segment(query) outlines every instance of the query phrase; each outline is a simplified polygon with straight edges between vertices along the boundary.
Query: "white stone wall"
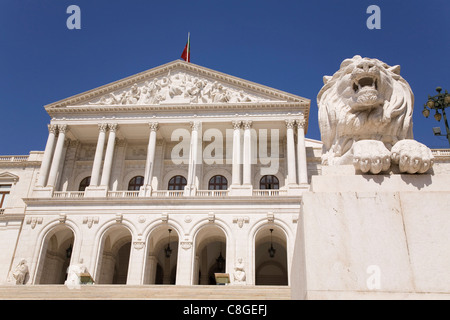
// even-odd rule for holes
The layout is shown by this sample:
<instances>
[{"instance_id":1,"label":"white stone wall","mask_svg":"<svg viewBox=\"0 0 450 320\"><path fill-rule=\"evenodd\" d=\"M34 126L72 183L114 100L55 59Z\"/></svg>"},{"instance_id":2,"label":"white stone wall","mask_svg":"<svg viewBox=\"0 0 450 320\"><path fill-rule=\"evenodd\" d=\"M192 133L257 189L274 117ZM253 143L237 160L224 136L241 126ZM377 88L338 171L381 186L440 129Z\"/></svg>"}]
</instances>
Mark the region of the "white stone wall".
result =
<instances>
[{"instance_id":1,"label":"white stone wall","mask_svg":"<svg viewBox=\"0 0 450 320\"><path fill-rule=\"evenodd\" d=\"M442 174L414 175L353 175L353 167L327 167L323 176L315 176L312 181L311 190L303 194L301 215L299 221L291 277L293 299L368 299L439 298L450 298L450 277L448 272L450 265L450 255L448 255L450 226L448 203L450 203L450 176Z\"/></svg>"}]
</instances>

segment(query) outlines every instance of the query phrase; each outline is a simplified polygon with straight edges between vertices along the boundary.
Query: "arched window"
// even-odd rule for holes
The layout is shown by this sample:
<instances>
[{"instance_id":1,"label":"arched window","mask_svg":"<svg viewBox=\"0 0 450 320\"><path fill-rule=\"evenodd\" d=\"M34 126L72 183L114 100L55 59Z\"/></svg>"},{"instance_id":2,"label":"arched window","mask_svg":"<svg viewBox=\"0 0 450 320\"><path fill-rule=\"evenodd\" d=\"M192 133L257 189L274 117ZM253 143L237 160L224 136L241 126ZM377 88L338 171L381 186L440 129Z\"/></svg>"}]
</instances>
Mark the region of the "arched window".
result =
<instances>
[{"instance_id":1,"label":"arched window","mask_svg":"<svg viewBox=\"0 0 450 320\"><path fill-rule=\"evenodd\" d=\"M267 176L263 176L260 181L260 189L279 189L279 181L277 177L273 175L265 175Z\"/></svg>"},{"instance_id":2,"label":"arched window","mask_svg":"<svg viewBox=\"0 0 450 320\"><path fill-rule=\"evenodd\" d=\"M140 190L140 187L143 186L144 182L144 177L142 176L134 176L129 182L128 186L128 190L132 191L136 191Z\"/></svg>"},{"instance_id":3,"label":"arched window","mask_svg":"<svg viewBox=\"0 0 450 320\"><path fill-rule=\"evenodd\" d=\"M208 188L208 190L225 190L228 188L228 184L227 180L224 176L220 175L215 175L217 176L213 176L209 181Z\"/></svg>"},{"instance_id":4,"label":"arched window","mask_svg":"<svg viewBox=\"0 0 450 320\"><path fill-rule=\"evenodd\" d=\"M85 191L86 187L88 187L90 184L91 177L89 176L85 178L80 182L79 187L79 191Z\"/></svg>"},{"instance_id":5,"label":"arched window","mask_svg":"<svg viewBox=\"0 0 450 320\"><path fill-rule=\"evenodd\" d=\"M172 177L169 181L168 186L168 190L183 190L187 183L186 179L182 176L180 175L179 175Z\"/></svg>"}]
</instances>

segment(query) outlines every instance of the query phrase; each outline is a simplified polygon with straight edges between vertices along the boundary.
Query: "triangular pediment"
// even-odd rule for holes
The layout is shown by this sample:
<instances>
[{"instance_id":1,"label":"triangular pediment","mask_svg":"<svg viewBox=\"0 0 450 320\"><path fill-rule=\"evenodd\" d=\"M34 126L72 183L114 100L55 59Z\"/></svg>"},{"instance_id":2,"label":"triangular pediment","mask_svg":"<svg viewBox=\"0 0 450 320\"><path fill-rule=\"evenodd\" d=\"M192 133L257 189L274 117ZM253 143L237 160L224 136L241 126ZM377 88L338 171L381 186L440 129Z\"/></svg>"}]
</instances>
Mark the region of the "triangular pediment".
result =
<instances>
[{"instance_id":1,"label":"triangular pediment","mask_svg":"<svg viewBox=\"0 0 450 320\"><path fill-rule=\"evenodd\" d=\"M15 182L19 180L19 176L13 174L8 172L3 172L1 173L0 174L0 181L5 182Z\"/></svg>"},{"instance_id":2,"label":"triangular pediment","mask_svg":"<svg viewBox=\"0 0 450 320\"><path fill-rule=\"evenodd\" d=\"M192 105L236 104L275 103L299 103L309 106L309 100L298 96L206 68L180 60L177 60L169 63L103 86L45 106L47 112L56 111L70 106L72 110L79 107L85 110L101 107L148 106Z\"/></svg>"}]
</instances>

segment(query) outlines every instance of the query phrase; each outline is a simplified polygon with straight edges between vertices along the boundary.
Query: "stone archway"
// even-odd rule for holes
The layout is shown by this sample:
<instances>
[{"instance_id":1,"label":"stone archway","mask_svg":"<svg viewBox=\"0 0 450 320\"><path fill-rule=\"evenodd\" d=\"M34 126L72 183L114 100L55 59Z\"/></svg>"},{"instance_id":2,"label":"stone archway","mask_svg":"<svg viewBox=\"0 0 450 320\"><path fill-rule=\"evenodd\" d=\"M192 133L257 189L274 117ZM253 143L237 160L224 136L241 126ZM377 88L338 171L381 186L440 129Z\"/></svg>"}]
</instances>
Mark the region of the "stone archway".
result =
<instances>
[{"instance_id":1,"label":"stone archway","mask_svg":"<svg viewBox=\"0 0 450 320\"><path fill-rule=\"evenodd\" d=\"M144 280L144 284L175 284L176 280L176 273L178 261L178 248L179 238L177 230L169 225L163 225L155 228L150 234L147 242L148 244L148 249L146 257ZM167 250L169 245L170 252Z\"/></svg>"},{"instance_id":2,"label":"stone archway","mask_svg":"<svg viewBox=\"0 0 450 320\"><path fill-rule=\"evenodd\" d=\"M194 271L194 284L207 285L216 284L215 280L214 273L221 273L226 272L227 243L226 234L221 228L216 225L208 225L201 228L198 233L195 242L195 262L196 260Z\"/></svg>"},{"instance_id":3,"label":"stone archway","mask_svg":"<svg viewBox=\"0 0 450 320\"><path fill-rule=\"evenodd\" d=\"M255 285L288 285L287 245L286 235L282 229L273 225L266 225L257 232L255 239L255 273ZM273 257L269 252L269 248L273 247ZM271 234L271 229L273 230Z\"/></svg>"},{"instance_id":4,"label":"stone archway","mask_svg":"<svg viewBox=\"0 0 450 320\"><path fill-rule=\"evenodd\" d=\"M67 269L70 264L71 257L74 241L74 233L68 226L57 226L51 230L46 236L43 243L36 281L36 284L64 284L67 276Z\"/></svg>"},{"instance_id":5,"label":"stone archway","mask_svg":"<svg viewBox=\"0 0 450 320\"><path fill-rule=\"evenodd\" d=\"M98 265L97 279L96 283L101 284L126 284L127 280L132 236L130 230L124 226L112 226L104 233L102 240Z\"/></svg>"}]
</instances>

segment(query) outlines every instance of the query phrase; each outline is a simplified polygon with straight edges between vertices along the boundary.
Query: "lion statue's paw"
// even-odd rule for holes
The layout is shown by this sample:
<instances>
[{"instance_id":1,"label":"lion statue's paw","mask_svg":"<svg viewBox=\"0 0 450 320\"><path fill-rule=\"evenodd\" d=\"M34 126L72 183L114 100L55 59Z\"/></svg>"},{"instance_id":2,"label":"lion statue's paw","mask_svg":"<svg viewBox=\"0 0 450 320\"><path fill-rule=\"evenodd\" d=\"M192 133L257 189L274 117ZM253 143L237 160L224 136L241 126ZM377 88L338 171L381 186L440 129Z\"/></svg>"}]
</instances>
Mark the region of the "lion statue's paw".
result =
<instances>
[{"instance_id":1,"label":"lion statue's paw","mask_svg":"<svg viewBox=\"0 0 450 320\"><path fill-rule=\"evenodd\" d=\"M373 174L377 174L381 172L389 169L391 164L391 154L390 152L381 141L373 140L361 140L354 143L353 148L353 164L356 170L360 170L361 172L365 173L369 172Z\"/></svg>"},{"instance_id":2,"label":"lion statue's paw","mask_svg":"<svg viewBox=\"0 0 450 320\"><path fill-rule=\"evenodd\" d=\"M431 151L428 147L423 144L411 139L399 140L392 148L391 151L391 158L394 163L399 165L399 169L401 173L408 173L412 174L417 173L424 173L428 171L432 166L434 162L434 158Z\"/></svg>"}]
</instances>

